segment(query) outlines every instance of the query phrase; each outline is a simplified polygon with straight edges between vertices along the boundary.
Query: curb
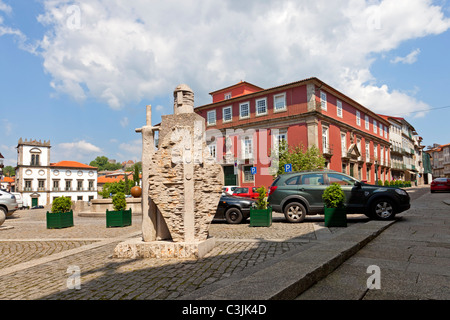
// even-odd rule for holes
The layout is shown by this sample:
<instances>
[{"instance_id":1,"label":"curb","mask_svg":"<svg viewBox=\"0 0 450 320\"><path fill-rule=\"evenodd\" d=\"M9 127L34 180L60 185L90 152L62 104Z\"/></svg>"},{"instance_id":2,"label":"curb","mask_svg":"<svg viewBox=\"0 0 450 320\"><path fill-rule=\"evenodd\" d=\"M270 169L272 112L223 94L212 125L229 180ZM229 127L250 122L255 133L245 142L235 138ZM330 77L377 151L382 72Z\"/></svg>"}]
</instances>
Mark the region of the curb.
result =
<instances>
[{"instance_id":1,"label":"curb","mask_svg":"<svg viewBox=\"0 0 450 320\"><path fill-rule=\"evenodd\" d=\"M254 272L240 278L231 278L220 281L215 284L201 289L188 295L180 297L178 300L292 300L320 280L324 278L395 222L396 221L369 221L363 225L353 226L329 239L316 241L317 243L303 250L297 251L293 254L286 255L276 262L272 262L261 269L261 266L256 266L253 270Z\"/></svg>"}]
</instances>

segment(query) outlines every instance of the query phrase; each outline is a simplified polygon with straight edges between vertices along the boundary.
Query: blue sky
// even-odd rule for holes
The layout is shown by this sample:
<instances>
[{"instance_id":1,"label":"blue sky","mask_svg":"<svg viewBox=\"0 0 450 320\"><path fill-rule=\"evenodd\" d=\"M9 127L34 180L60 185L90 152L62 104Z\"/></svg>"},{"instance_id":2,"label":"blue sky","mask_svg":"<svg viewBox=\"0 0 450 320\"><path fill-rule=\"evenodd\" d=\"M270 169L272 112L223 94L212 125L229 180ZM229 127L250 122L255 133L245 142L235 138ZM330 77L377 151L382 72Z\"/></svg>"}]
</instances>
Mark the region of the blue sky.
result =
<instances>
[{"instance_id":1,"label":"blue sky","mask_svg":"<svg viewBox=\"0 0 450 320\"><path fill-rule=\"evenodd\" d=\"M158 123L162 114L171 114L173 102L172 93L177 84L186 83L194 90L196 106L211 102L209 92L234 84L242 80L267 88L314 76L331 85L378 113L404 116L416 129L426 145L450 143L450 108L449 93L450 5L448 1L407 0L362 1L251 1L224 0L220 1L154 1L92 0L88 1L46 0L0 0L0 152L5 156L5 165L16 165L16 148L19 138L50 140L52 145L51 161L71 160L88 163L100 154L119 161L140 160L141 138L134 129L145 125L145 105L151 104L153 108L153 124Z\"/></svg>"}]
</instances>

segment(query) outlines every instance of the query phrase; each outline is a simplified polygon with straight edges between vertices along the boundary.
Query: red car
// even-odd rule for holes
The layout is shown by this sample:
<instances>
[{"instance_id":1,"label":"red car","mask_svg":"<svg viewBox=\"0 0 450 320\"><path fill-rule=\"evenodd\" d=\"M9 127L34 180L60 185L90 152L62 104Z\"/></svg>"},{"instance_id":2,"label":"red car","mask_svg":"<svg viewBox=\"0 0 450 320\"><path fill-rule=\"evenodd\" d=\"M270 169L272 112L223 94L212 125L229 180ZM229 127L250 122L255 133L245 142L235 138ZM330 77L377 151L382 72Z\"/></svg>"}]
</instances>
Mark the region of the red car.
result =
<instances>
[{"instance_id":1,"label":"red car","mask_svg":"<svg viewBox=\"0 0 450 320\"><path fill-rule=\"evenodd\" d=\"M241 197L252 198L254 199L258 197L257 189L259 189L256 187L238 187L240 188L236 188L233 192L233 196L237 196Z\"/></svg>"},{"instance_id":2,"label":"red car","mask_svg":"<svg viewBox=\"0 0 450 320\"><path fill-rule=\"evenodd\" d=\"M450 178L437 178L431 182L430 190L432 194L433 193L437 191L450 191Z\"/></svg>"}]
</instances>

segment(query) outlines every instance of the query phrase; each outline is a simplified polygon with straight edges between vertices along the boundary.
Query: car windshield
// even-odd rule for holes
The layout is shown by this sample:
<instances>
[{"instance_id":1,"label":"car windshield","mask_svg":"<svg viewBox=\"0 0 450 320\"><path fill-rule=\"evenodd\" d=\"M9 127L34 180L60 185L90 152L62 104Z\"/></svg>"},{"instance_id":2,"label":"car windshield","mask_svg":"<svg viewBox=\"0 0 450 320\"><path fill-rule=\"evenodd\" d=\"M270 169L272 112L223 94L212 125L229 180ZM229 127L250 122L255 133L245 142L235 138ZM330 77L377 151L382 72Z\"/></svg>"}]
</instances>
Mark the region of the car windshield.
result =
<instances>
[{"instance_id":1,"label":"car windshield","mask_svg":"<svg viewBox=\"0 0 450 320\"><path fill-rule=\"evenodd\" d=\"M447 182L447 178L437 178L436 177L435 182Z\"/></svg>"}]
</instances>

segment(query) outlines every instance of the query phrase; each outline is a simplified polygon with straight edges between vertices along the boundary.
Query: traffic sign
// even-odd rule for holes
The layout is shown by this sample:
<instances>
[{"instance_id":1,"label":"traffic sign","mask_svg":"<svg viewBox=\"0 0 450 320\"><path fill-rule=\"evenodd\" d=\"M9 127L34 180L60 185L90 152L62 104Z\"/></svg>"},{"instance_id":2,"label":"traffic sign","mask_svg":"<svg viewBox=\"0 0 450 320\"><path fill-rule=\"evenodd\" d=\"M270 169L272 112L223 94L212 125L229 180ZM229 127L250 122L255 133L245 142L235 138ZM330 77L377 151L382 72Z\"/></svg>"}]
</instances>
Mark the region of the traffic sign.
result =
<instances>
[{"instance_id":1,"label":"traffic sign","mask_svg":"<svg viewBox=\"0 0 450 320\"><path fill-rule=\"evenodd\" d=\"M256 175L257 173L257 168L255 167L251 167L251 174Z\"/></svg>"},{"instance_id":2,"label":"traffic sign","mask_svg":"<svg viewBox=\"0 0 450 320\"><path fill-rule=\"evenodd\" d=\"M285 164L284 167L284 169L286 173L291 172L292 172L292 164Z\"/></svg>"}]
</instances>

